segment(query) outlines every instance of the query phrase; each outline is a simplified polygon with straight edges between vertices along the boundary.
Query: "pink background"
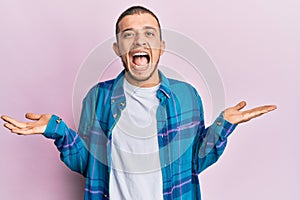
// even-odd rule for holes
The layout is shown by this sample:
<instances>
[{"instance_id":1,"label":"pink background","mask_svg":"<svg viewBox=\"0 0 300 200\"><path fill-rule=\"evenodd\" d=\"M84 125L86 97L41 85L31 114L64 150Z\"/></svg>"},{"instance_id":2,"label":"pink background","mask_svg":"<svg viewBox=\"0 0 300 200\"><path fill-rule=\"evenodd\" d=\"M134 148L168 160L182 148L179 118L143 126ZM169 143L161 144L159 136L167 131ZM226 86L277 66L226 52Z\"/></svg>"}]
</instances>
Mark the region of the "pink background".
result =
<instances>
[{"instance_id":1,"label":"pink background","mask_svg":"<svg viewBox=\"0 0 300 200\"><path fill-rule=\"evenodd\" d=\"M277 1L267 0L258 0L246 1L230 0L225 2L217 1L191 1L187 0L178 2L168 0L161 2L138 1L151 9L159 16L163 28L175 30L191 38L204 47L218 68L224 83L226 98L226 107L231 106L242 100L246 100L249 108L264 104L278 104L278 110L260 118L239 126L231 137L225 153L218 163L201 174L202 194L204 200L234 199L253 200L251 199L294 200L300 199L300 172L299 149L300 134L297 128L300 96L299 92L300 40L300 3L296 0ZM71 127L75 127L72 108L72 92L77 73L83 61L95 46L113 36L115 19L126 7L138 3L126 0L112 2L91 0L87 1L74 1L0 0L0 62L1 70L0 79L1 95L0 114L7 114L23 121L25 112L54 113L61 116ZM0 128L0 189L1 199L46 200L82 200L84 181L80 175L70 171L59 159L59 155L52 141L40 136L24 136L11 135L5 128Z\"/></svg>"}]
</instances>

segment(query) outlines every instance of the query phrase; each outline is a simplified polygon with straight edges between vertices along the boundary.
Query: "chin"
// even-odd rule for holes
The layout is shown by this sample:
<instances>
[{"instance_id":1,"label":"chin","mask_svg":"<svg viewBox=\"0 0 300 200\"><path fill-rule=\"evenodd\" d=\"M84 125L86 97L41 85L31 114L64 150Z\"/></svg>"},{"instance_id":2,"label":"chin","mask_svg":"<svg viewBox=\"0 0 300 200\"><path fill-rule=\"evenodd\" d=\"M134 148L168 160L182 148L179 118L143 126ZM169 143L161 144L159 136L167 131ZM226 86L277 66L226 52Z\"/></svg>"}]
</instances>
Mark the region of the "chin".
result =
<instances>
[{"instance_id":1,"label":"chin","mask_svg":"<svg viewBox=\"0 0 300 200\"><path fill-rule=\"evenodd\" d=\"M141 86L149 85L149 86L158 84L159 80L159 79L157 80L156 76L158 76L158 73L157 68L155 68L150 71L137 72L133 70L129 69L130 70L126 70L127 75L126 77L128 81L134 83L134 85Z\"/></svg>"},{"instance_id":2,"label":"chin","mask_svg":"<svg viewBox=\"0 0 300 200\"><path fill-rule=\"evenodd\" d=\"M151 79L152 75L153 75L154 71L150 72L137 72L129 70L127 71L129 76L136 81L146 81L150 79Z\"/></svg>"}]
</instances>

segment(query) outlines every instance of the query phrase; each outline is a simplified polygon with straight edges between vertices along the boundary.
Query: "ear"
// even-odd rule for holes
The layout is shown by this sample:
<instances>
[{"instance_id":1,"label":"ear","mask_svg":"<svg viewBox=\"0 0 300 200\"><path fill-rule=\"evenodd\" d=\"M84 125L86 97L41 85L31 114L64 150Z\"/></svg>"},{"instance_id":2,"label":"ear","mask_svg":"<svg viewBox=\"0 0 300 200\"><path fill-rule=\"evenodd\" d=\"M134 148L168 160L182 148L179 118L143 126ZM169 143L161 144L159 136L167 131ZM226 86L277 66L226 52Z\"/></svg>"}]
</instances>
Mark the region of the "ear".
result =
<instances>
[{"instance_id":1,"label":"ear","mask_svg":"<svg viewBox=\"0 0 300 200\"><path fill-rule=\"evenodd\" d=\"M118 44L116 43L118 42L114 42L113 45L113 49L116 55L120 57L121 55Z\"/></svg>"},{"instance_id":2,"label":"ear","mask_svg":"<svg viewBox=\"0 0 300 200\"><path fill-rule=\"evenodd\" d=\"M165 42L166 41L162 40L160 46L160 56L164 54L165 50Z\"/></svg>"}]
</instances>

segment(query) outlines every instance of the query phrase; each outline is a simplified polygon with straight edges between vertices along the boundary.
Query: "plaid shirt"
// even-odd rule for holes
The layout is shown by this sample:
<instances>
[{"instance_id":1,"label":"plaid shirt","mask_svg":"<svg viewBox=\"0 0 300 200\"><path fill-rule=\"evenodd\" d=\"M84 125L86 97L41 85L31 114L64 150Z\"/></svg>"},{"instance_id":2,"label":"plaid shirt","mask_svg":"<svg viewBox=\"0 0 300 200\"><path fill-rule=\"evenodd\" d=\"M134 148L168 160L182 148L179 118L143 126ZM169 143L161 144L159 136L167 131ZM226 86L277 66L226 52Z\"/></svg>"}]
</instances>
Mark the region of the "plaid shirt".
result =
<instances>
[{"instance_id":1,"label":"plaid shirt","mask_svg":"<svg viewBox=\"0 0 300 200\"><path fill-rule=\"evenodd\" d=\"M166 78L160 71L161 85L157 92L157 96L160 102L156 112L157 124L157 135L162 174L163 187L162 189L164 200L177 199L182 199L199 200L201 197L198 175L205 169L217 161L223 152L227 142L227 138L236 126L225 120L222 113L210 127L205 128L204 124L203 111L201 100L196 90L190 85L184 82ZM55 144L61 153L61 159L71 170L81 173L86 179L84 199L91 200L109 199L109 179L111 159L111 145L112 131L126 105L126 101L123 88L124 70L116 79L99 83L90 90L84 99L79 128L77 133L69 128L58 116L52 115L44 134L45 137L55 139Z\"/></svg>"}]
</instances>

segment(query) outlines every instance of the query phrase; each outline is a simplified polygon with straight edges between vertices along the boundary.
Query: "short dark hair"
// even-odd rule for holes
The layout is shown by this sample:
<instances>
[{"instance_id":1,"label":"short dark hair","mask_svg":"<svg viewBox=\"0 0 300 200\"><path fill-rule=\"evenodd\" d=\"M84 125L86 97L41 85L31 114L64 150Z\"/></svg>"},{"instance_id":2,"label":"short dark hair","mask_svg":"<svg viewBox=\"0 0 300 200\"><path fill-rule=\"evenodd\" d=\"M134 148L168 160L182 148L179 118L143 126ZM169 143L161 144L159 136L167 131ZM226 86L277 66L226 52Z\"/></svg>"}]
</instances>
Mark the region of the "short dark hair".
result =
<instances>
[{"instance_id":1,"label":"short dark hair","mask_svg":"<svg viewBox=\"0 0 300 200\"><path fill-rule=\"evenodd\" d=\"M161 27L159 22L158 18L153 12L146 8L141 6L132 6L124 11L119 17L116 23L115 32L117 40L118 38L117 36L120 30L119 27L119 23L125 16L139 14L147 13L153 16L156 20L158 24L160 36L160 39L162 39Z\"/></svg>"}]
</instances>

